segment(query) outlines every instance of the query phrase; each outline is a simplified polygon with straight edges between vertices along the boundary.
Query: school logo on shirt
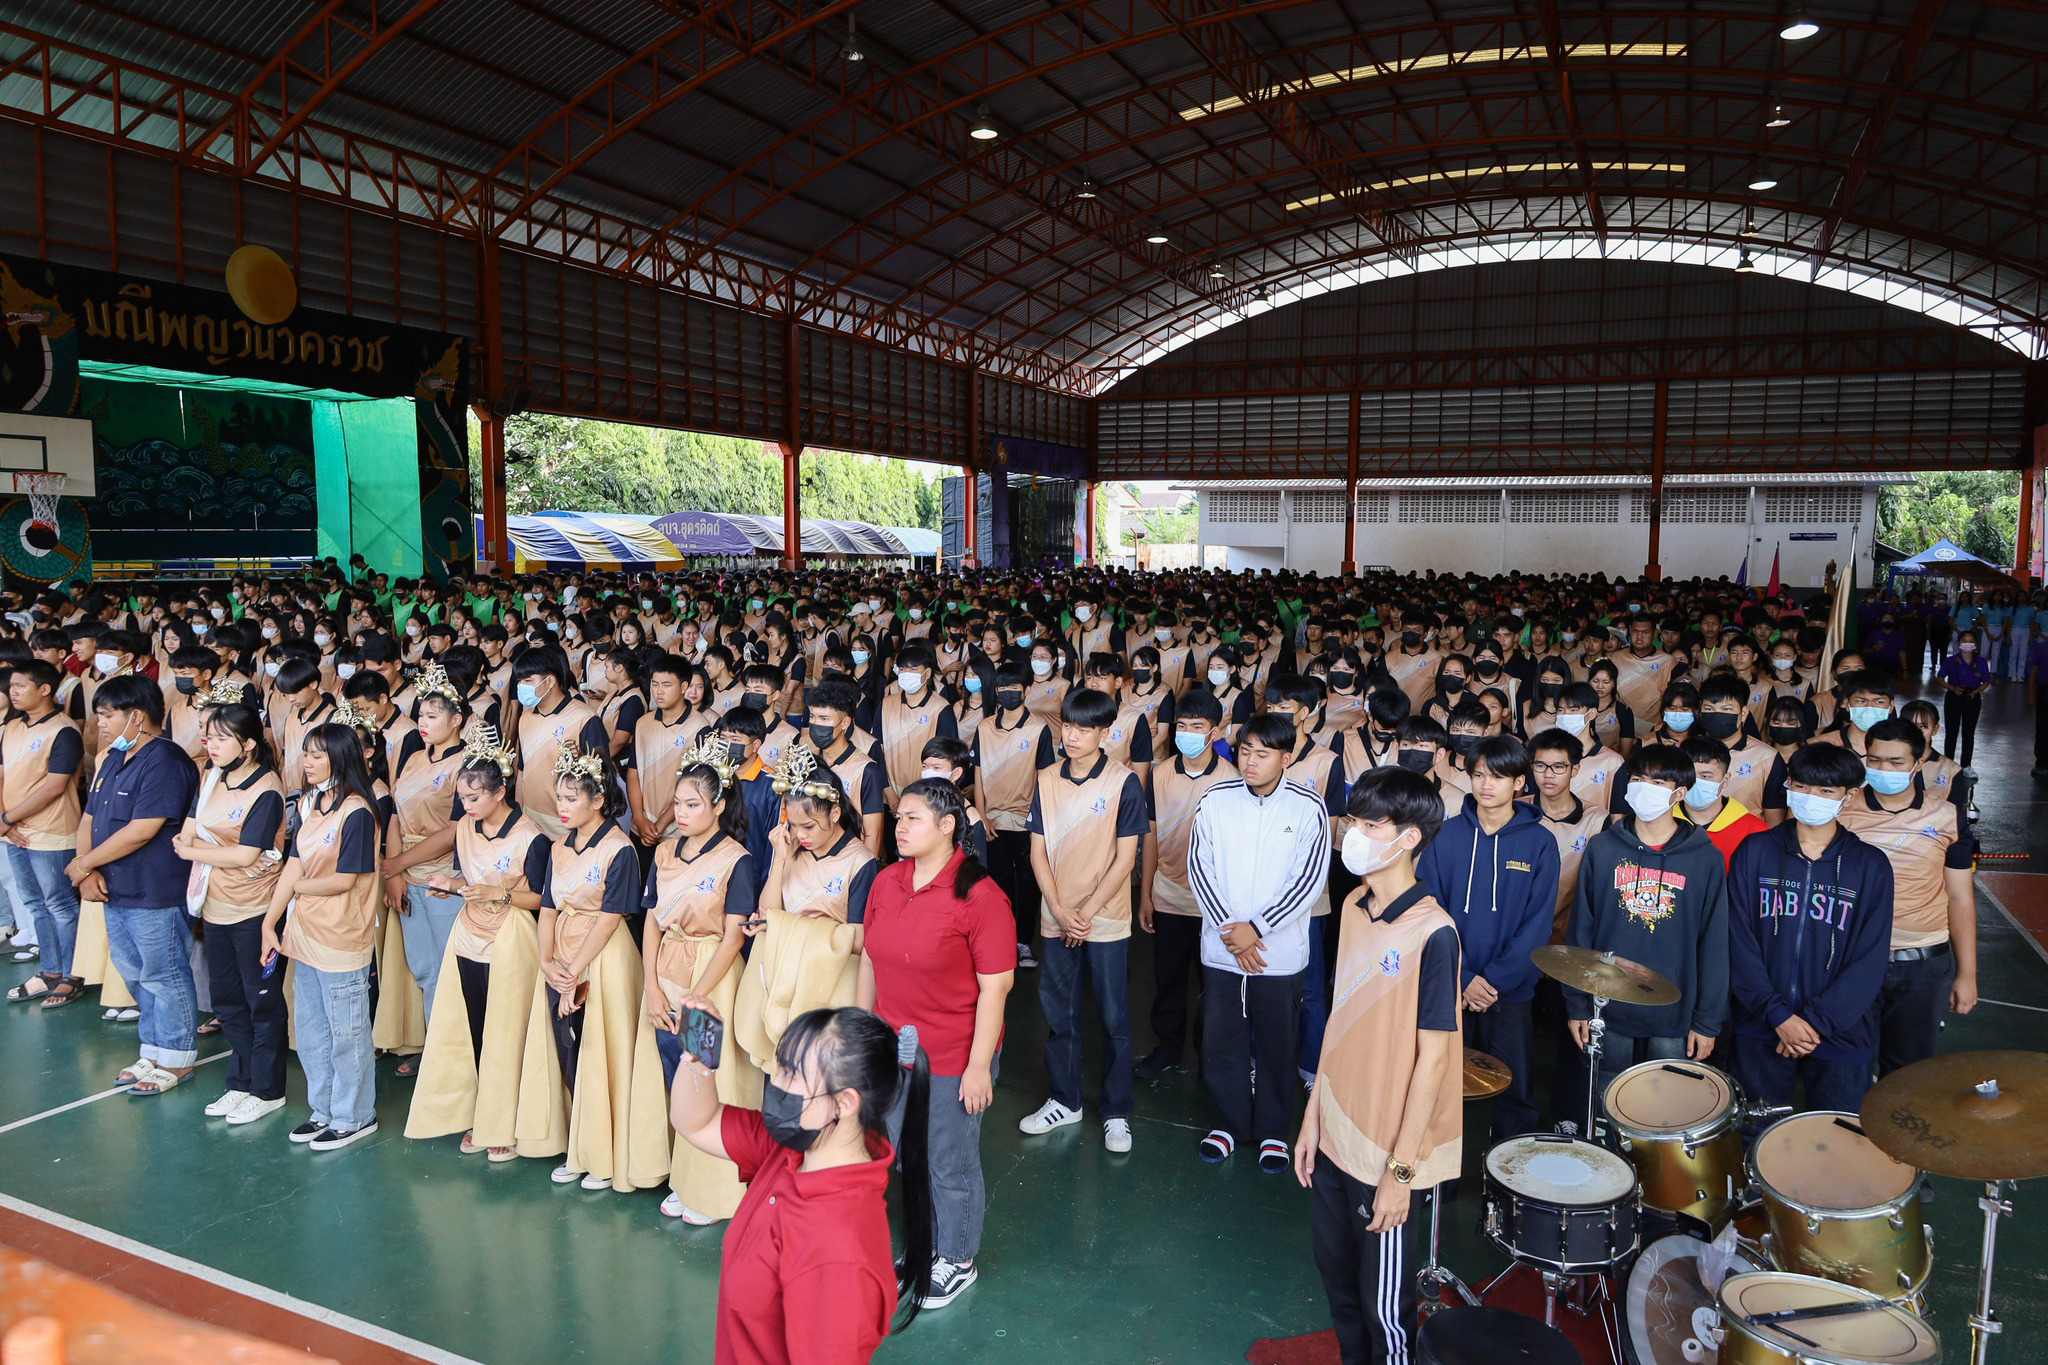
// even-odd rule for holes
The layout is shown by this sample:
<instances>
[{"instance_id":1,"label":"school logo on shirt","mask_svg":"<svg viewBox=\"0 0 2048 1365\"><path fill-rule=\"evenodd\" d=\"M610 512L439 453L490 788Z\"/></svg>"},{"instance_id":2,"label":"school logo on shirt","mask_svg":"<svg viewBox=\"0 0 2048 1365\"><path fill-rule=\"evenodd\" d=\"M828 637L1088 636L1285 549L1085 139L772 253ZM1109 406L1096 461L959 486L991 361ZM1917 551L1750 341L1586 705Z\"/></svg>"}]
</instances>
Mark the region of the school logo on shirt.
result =
<instances>
[{"instance_id":1,"label":"school logo on shirt","mask_svg":"<svg viewBox=\"0 0 2048 1365\"><path fill-rule=\"evenodd\" d=\"M1593 773L1591 781L1593 785L1604 785L1607 780L1607 774L1604 770Z\"/></svg>"},{"instance_id":2,"label":"school logo on shirt","mask_svg":"<svg viewBox=\"0 0 2048 1365\"><path fill-rule=\"evenodd\" d=\"M1125 733L1122 727L1113 726L1109 733L1109 737L1112 743L1119 743L1125 738Z\"/></svg>"},{"instance_id":3,"label":"school logo on shirt","mask_svg":"<svg viewBox=\"0 0 2048 1365\"><path fill-rule=\"evenodd\" d=\"M336 832L330 829L324 833L321 843L325 846L330 846L334 844L336 839Z\"/></svg>"},{"instance_id":4,"label":"school logo on shirt","mask_svg":"<svg viewBox=\"0 0 2048 1365\"><path fill-rule=\"evenodd\" d=\"M1572 847L1572 851L1576 854L1584 853L1583 852L1587 845L1588 841L1586 836L1581 835L1575 838Z\"/></svg>"},{"instance_id":5,"label":"school logo on shirt","mask_svg":"<svg viewBox=\"0 0 2048 1365\"><path fill-rule=\"evenodd\" d=\"M709 893L715 891L717 884L717 878L715 874L705 876L696 883L695 890L700 893Z\"/></svg>"},{"instance_id":6,"label":"school logo on shirt","mask_svg":"<svg viewBox=\"0 0 2048 1365\"><path fill-rule=\"evenodd\" d=\"M494 863L494 870L500 873L508 873L512 867L513 860L511 854L499 854Z\"/></svg>"},{"instance_id":7,"label":"school logo on shirt","mask_svg":"<svg viewBox=\"0 0 2048 1365\"><path fill-rule=\"evenodd\" d=\"M1624 911L1630 919L1653 932L1659 923L1669 918L1675 911L1675 895L1685 887L1687 879L1684 874L1662 869L1645 868L1633 862L1624 862L1615 867L1614 884Z\"/></svg>"},{"instance_id":8,"label":"school logo on shirt","mask_svg":"<svg viewBox=\"0 0 2048 1365\"><path fill-rule=\"evenodd\" d=\"M828 879L824 886L826 894L838 894L844 891L846 884L844 878L835 876Z\"/></svg>"},{"instance_id":9,"label":"school logo on shirt","mask_svg":"<svg viewBox=\"0 0 2048 1365\"><path fill-rule=\"evenodd\" d=\"M445 774L435 774L431 779L431 787L437 791L443 786L445 779Z\"/></svg>"},{"instance_id":10,"label":"school logo on shirt","mask_svg":"<svg viewBox=\"0 0 2048 1365\"><path fill-rule=\"evenodd\" d=\"M1016 745L1016 751L1020 753L1028 751L1031 746L1030 739L1020 737Z\"/></svg>"},{"instance_id":11,"label":"school logo on shirt","mask_svg":"<svg viewBox=\"0 0 2048 1365\"><path fill-rule=\"evenodd\" d=\"M33 737L28 748L31 753L38 752L43 748L43 742L41 737Z\"/></svg>"},{"instance_id":12,"label":"school logo on shirt","mask_svg":"<svg viewBox=\"0 0 2048 1365\"><path fill-rule=\"evenodd\" d=\"M1398 975L1400 971L1402 959L1399 949L1389 949L1382 957L1379 962L1379 969L1382 975L1390 977Z\"/></svg>"},{"instance_id":13,"label":"school logo on shirt","mask_svg":"<svg viewBox=\"0 0 2048 1365\"><path fill-rule=\"evenodd\" d=\"M1098 795L1093 801L1091 807L1091 813L1098 815L1106 814L1107 808L1106 798Z\"/></svg>"},{"instance_id":14,"label":"school logo on shirt","mask_svg":"<svg viewBox=\"0 0 2048 1365\"><path fill-rule=\"evenodd\" d=\"M1734 775L1743 778L1754 776L1754 764L1746 761L1737 765Z\"/></svg>"},{"instance_id":15,"label":"school logo on shirt","mask_svg":"<svg viewBox=\"0 0 2048 1365\"><path fill-rule=\"evenodd\" d=\"M1932 825L1924 825L1918 831L1922 836L1931 839L1940 839L1940 833L1936 827Z\"/></svg>"},{"instance_id":16,"label":"school logo on shirt","mask_svg":"<svg viewBox=\"0 0 2048 1365\"><path fill-rule=\"evenodd\" d=\"M556 725L552 731L552 738L559 741L565 738L566 734L566 725Z\"/></svg>"},{"instance_id":17,"label":"school logo on shirt","mask_svg":"<svg viewBox=\"0 0 2048 1365\"><path fill-rule=\"evenodd\" d=\"M584 883L588 885L595 885L601 882L603 875L603 868L594 865L586 869L583 878Z\"/></svg>"},{"instance_id":18,"label":"school logo on shirt","mask_svg":"<svg viewBox=\"0 0 2048 1365\"><path fill-rule=\"evenodd\" d=\"M241 819L244 813L244 807L237 805L232 807L226 818L230 821L236 821Z\"/></svg>"}]
</instances>

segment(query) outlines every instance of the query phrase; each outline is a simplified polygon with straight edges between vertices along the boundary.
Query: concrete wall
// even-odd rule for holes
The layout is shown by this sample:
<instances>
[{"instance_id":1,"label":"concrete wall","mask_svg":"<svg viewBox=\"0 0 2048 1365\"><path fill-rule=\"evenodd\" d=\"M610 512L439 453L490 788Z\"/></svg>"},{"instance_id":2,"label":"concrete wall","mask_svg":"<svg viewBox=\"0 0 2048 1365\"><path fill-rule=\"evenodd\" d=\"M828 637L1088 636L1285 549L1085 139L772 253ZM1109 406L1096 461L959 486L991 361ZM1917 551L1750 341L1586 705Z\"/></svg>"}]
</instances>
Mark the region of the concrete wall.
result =
<instances>
[{"instance_id":1,"label":"concrete wall","mask_svg":"<svg viewBox=\"0 0 2048 1365\"><path fill-rule=\"evenodd\" d=\"M1642 574L1648 553L1645 491L1586 489L1534 493L1473 490L1400 490L1362 493L1355 552L1358 564L1441 571ZM1774 549L1782 552L1781 578L1789 587L1818 588L1829 559L1845 564L1853 546L1860 582L1872 582L1871 554L1878 488L1819 485L1668 490L1660 553L1664 577L1734 576L1748 551L1751 583L1767 582ZM1289 568L1331 575L1339 570L1343 545L1340 494L1269 490L1260 498L1238 493L1200 493L1199 543L1227 548L1230 568Z\"/></svg>"}]
</instances>

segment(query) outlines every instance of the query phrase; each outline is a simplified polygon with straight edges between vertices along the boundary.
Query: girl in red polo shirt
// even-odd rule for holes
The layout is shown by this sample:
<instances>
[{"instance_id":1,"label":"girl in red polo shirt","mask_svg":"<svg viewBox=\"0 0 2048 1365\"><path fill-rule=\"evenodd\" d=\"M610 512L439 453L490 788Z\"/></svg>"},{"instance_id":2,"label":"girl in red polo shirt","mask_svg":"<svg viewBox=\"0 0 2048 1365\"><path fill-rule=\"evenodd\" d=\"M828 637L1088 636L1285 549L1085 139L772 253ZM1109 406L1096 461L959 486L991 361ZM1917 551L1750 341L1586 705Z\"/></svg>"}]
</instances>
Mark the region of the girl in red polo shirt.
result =
<instances>
[{"instance_id":1,"label":"girl in red polo shirt","mask_svg":"<svg viewBox=\"0 0 2048 1365\"><path fill-rule=\"evenodd\" d=\"M906 1189L904 1266L913 1267L906 1324L925 1300L931 1263L932 1199L923 1116L929 1100L929 1072L914 1030L897 1031L866 1010L851 1008L813 1010L793 1020L780 1041L761 1112L718 1103L715 1073L685 1052L671 1093L671 1119L679 1136L705 1154L734 1162L747 1188L723 1243L714 1360L719 1365L802 1361L809 1365L858 1365L869 1360L897 1314L898 1290L886 1204L889 1169L897 1154L884 1134L891 1109L908 1101L901 1150ZM718 1013L709 1001L685 995L677 1007Z\"/></svg>"}]
</instances>

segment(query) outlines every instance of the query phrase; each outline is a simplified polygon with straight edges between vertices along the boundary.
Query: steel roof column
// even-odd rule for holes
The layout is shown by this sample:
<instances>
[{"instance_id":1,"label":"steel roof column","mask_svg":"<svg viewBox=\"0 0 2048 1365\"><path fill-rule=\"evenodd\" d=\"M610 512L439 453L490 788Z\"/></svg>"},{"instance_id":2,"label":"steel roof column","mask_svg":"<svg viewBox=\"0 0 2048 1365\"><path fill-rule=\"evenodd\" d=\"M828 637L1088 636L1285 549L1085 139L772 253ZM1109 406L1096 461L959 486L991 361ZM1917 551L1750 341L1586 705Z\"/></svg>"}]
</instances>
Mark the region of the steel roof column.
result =
<instances>
[{"instance_id":1,"label":"steel roof column","mask_svg":"<svg viewBox=\"0 0 2048 1365\"><path fill-rule=\"evenodd\" d=\"M483 539L480 567L487 571L510 569L514 561L509 543L507 525L502 359L503 353L498 249L495 241L486 237L479 245L478 280L478 358L475 409L479 419L481 435L480 466Z\"/></svg>"},{"instance_id":2,"label":"steel roof column","mask_svg":"<svg viewBox=\"0 0 2048 1365\"><path fill-rule=\"evenodd\" d=\"M1084 563L1092 566L1096 559L1096 508L1097 484L1092 479L1084 484L1085 495L1084 500L1085 529L1084 538Z\"/></svg>"},{"instance_id":3,"label":"steel roof column","mask_svg":"<svg viewBox=\"0 0 2048 1365\"><path fill-rule=\"evenodd\" d=\"M962 528L960 569L978 568L978 482L982 451L979 375L971 361L964 367L968 393L966 420L966 459L962 466Z\"/></svg>"},{"instance_id":4,"label":"steel roof column","mask_svg":"<svg viewBox=\"0 0 2048 1365\"><path fill-rule=\"evenodd\" d=\"M1341 575L1354 575L1356 571L1356 528L1357 512L1356 501L1360 447L1361 392L1354 388L1349 397L1347 459L1345 481L1344 546L1340 569Z\"/></svg>"},{"instance_id":5,"label":"steel roof column","mask_svg":"<svg viewBox=\"0 0 2048 1365\"><path fill-rule=\"evenodd\" d=\"M1656 382L1651 457L1651 481L1649 493L1647 561L1644 572L1644 579L1653 582L1661 580L1660 562L1662 502L1665 476L1668 399L1668 380L1659 378Z\"/></svg>"},{"instance_id":6,"label":"steel roof column","mask_svg":"<svg viewBox=\"0 0 2048 1365\"><path fill-rule=\"evenodd\" d=\"M2013 571L2023 587L2037 586L2042 580L2043 537L2037 523L2044 515L2044 467L2048 467L2048 362L2036 361L2028 365L2024 401L2026 467L2021 471L2020 504Z\"/></svg>"},{"instance_id":7,"label":"steel roof column","mask_svg":"<svg viewBox=\"0 0 2048 1365\"><path fill-rule=\"evenodd\" d=\"M784 551L782 562L786 568L801 569L804 565L802 528L800 455L802 450L801 409L801 330L792 318L784 324L784 436L778 446L783 462L783 515Z\"/></svg>"}]
</instances>

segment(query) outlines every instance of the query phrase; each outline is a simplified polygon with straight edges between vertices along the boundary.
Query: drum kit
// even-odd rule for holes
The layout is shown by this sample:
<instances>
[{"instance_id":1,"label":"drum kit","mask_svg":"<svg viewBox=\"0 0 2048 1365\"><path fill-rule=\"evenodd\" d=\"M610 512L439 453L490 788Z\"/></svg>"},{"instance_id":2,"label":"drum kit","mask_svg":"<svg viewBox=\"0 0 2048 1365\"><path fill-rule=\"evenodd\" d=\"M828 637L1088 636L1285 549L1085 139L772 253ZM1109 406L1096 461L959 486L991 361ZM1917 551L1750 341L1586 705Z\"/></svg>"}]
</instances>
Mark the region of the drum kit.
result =
<instances>
[{"instance_id":1,"label":"drum kit","mask_svg":"<svg viewBox=\"0 0 2048 1365\"><path fill-rule=\"evenodd\" d=\"M2002 1051L1947 1054L1900 1069L1874 1085L1858 1113L1792 1112L1748 1103L1737 1081L1710 1065L1681 1060L1643 1062L1611 1076L1600 1095L1614 1150L1568 1133L1515 1136L1493 1144L1483 1160L1484 1232L1514 1263L1476 1293L1438 1260L1439 1199L1432 1197L1427 1262L1418 1275L1426 1322L1420 1358L1451 1361L1491 1292L1518 1265L1537 1270L1545 1290L1544 1330L1556 1328L1558 1304L1599 1319L1615 1360L1650 1365L1936 1365L1941 1345L1923 1316L1934 1248L1919 1207L1923 1173L1983 1181L1984 1234L1969 1361L1981 1365L2000 1324L1990 1305L1997 1221L2011 1212L2006 1183L2048 1174L2048 1053ZM1681 995L1671 982L1626 958L1554 945L1533 954L1541 972L1593 997L1585 1135L1592 1135L1604 1006L1609 1001L1674 1004ZM1508 1087L1511 1073L1499 1060L1467 1048L1463 1068L1466 1101L1488 1098ZM1562 1335L1553 1332L1557 1360L1575 1359ZM1437 1312L1449 1288L1468 1306Z\"/></svg>"}]
</instances>

